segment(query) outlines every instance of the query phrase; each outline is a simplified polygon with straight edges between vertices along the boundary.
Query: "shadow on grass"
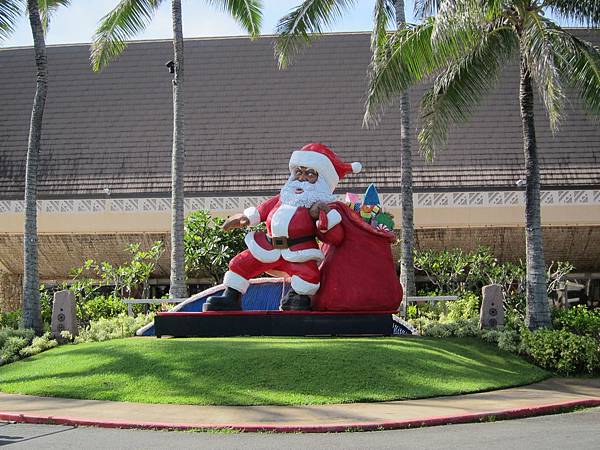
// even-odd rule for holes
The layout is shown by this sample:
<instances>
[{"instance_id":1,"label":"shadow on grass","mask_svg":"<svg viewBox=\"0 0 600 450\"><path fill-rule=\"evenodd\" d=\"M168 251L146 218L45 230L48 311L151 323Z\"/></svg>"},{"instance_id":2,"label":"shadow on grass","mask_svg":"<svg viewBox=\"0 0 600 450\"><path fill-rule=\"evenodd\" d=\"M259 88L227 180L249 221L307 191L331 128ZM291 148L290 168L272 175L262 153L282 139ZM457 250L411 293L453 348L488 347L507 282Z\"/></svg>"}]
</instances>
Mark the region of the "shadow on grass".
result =
<instances>
[{"instance_id":1,"label":"shadow on grass","mask_svg":"<svg viewBox=\"0 0 600 450\"><path fill-rule=\"evenodd\" d=\"M62 397L158 403L179 403L212 405L312 404L421 398L487 390L534 382L547 377L545 372L512 355L503 352L478 340L462 339L332 338L219 338L215 339L138 340L130 339L62 347L22 361L0 368L0 391Z\"/></svg>"}]
</instances>

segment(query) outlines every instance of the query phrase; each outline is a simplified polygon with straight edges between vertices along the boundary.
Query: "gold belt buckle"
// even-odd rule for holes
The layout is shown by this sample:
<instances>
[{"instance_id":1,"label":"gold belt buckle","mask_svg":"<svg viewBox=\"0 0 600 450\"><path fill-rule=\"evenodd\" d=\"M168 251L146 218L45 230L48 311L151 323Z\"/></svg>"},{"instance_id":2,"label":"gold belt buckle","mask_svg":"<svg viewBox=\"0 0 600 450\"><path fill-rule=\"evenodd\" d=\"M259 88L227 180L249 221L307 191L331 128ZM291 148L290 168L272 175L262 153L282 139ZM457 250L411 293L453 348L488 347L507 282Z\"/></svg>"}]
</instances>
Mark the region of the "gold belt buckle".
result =
<instances>
[{"instance_id":1,"label":"gold belt buckle","mask_svg":"<svg viewBox=\"0 0 600 450\"><path fill-rule=\"evenodd\" d=\"M288 238L286 237L273 237L271 238L272 242L272 245L274 249L287 249L288 247Z\"/></svg>"}]
</instances>

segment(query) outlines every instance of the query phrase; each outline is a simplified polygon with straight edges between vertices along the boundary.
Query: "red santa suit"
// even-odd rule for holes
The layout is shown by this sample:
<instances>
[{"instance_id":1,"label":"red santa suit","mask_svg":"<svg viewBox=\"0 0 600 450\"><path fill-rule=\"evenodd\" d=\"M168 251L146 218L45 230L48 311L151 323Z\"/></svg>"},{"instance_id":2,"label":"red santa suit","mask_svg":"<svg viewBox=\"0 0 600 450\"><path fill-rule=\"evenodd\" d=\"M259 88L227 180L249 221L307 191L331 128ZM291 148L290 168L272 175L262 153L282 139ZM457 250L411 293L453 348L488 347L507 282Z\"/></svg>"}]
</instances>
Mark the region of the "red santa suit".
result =
<instances>
[{"instance_id":1,"label":"red santa suit","mask_svg":"<svg viewBox=\"0 0 600 450\"><path fill-rule=\"evenodd\" d=\"M344 239L344 230L341 224L342 218L338 211L331 209L322 225L312 218L307 207L289 205L281 202L278 195L257 206L246 209L243 214L250 219L250 225L266 222L268 232L250 232L245 239L248 249L231 260L228 271L224 278L224 285L244 294L249 286L249 279L266 272L283 272L291 277L291 287L297 293L303 295L313 295L318 291L320 284L319 263L324 259L324 255L316 242L316 238L331 245L337 245ZM362 167L360 163L344 163L331 149L320 143L311 143L292 153L289 164L291 174L296 167L305 167L314 169L327 186L329 194L333 193L339 181L349 173L359 173Z\"/></svg>"},{"instance_id":2,"label":"red santa suit","mask_svg":"<svg viewBox=\"0 0 600 450\"><path fill-rule=\"evenodd\" d=\"M324 255L316 242L316 238L331 245L339 245L344 235L344 230L340 224L342 220L340 213L333 209L327 213L327 223L323 226L313 219L306 207L282 204L278 194L256 207L247 208L243 214L250 219L251 226L266 221L267 232L249 232L245 239L248 249L234 257L229 264L230 271L225 275L224 284L243 293L247 290L249 284L248 280L265 272L283 272L291 277L291 286L298 294L313 295L318 291L320 284L320 277L318 265L323 259Z\"/></svg>"}]
</instances>

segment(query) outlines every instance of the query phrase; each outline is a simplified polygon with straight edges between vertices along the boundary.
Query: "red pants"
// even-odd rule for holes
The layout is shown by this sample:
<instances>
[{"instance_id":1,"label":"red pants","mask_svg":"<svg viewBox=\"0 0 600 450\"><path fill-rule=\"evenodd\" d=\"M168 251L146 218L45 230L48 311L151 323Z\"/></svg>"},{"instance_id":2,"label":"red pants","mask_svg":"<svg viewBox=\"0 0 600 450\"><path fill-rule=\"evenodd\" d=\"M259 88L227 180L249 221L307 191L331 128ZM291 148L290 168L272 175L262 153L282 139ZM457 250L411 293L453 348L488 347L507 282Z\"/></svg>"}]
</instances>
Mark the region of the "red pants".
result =
<instances>
[{"instance_id":1,"label":"red pants","mask_svg":"<svg viewBox=\"0 0 600 450\"><path fill-rule=\"evenodd\" d=\"M316 260L310 260L305 262L297 263L290 262L280 258L276 261L272 263L265 263L258 260L251 254L249 250L245 250L233 258L229 264L229 269L233 272L247 280L257 276L265 272L276 271L283 272L292 277L292 287L297 293L311 295L315 293L319 286L320 274Z\"/></svg>"}]
</instances>

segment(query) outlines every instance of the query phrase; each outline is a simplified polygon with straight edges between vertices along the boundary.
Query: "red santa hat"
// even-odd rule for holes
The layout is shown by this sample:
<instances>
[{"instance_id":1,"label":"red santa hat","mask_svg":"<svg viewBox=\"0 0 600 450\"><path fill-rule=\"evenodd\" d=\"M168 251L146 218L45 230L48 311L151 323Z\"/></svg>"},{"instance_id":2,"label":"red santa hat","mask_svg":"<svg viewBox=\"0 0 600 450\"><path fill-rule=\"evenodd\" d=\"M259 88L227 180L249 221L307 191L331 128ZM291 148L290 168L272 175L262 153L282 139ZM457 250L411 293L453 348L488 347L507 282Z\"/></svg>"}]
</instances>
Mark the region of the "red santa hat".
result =
<instances>
[{"instance_id":1,"label":"red santa hat","mask_svg":"<svg viewBox=\"0 0 600 450\"><path fill-rule=\"evenodd\" d=\"M348 163L344 162L330 149L326 146L320 143L309 143L300 149L292 153L289 163L290 172L293 172L294 168L299 167L306 167L317 171L319 175L324 178L330 188L332 193L339 182L349 173L359 173L363 166L358 162Z\"/></svg>"}]
</instances>

